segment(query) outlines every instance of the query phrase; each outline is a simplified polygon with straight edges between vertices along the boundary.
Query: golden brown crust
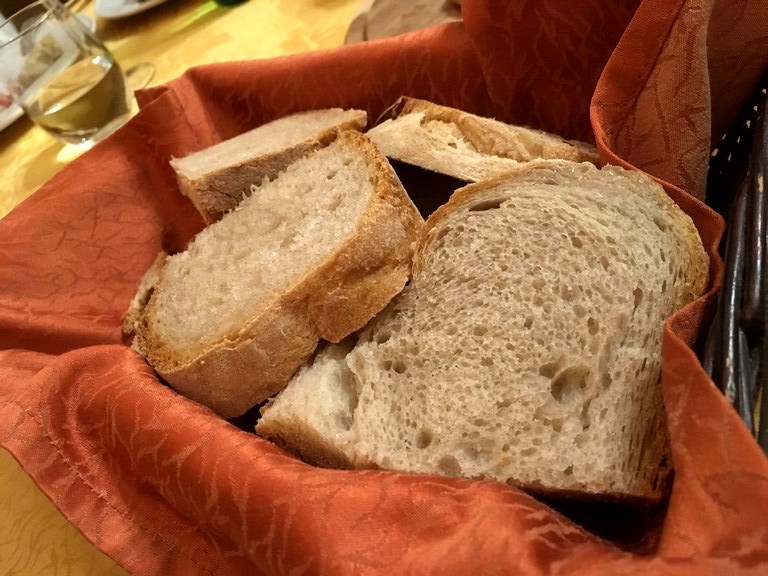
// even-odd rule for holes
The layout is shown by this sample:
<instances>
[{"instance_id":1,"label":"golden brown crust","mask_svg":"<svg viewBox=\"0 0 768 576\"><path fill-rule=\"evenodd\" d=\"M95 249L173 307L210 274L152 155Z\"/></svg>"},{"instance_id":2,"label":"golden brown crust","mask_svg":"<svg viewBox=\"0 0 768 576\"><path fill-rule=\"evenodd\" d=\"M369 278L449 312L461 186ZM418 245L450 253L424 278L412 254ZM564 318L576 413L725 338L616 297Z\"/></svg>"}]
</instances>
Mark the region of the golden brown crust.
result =
<instances>
[{"instance_id":1,"label":"golden brown crust","mask_svg":"<svg viewBox=\"0 0 768 576\"><path fill-rule=\"evenodd\" d=\"M185 395L212 408L225 417L234 417L279 391L315 348L320 338L337 341L362 326L388 303L403 287L409 277L414 246L424 222L400 185L392 169L373 144L364 135L349 131L338 136L346 145L355 147L365 158L375 191L355 233L322 265L310 271L288 291L265 303L253 318L244 320L242 329L197 351L190 350L182 358L154 335L150 321L153 305L151 300L137 329L137 345L159 374L172 386ZM162 290L162 276L157 289Z\"/></svg>"},{"instance_id":2,"label":"golden brown crust","mask_svg":"<svg viewBox=\"0 0 768 576\"><path fill-rule=\"evenodd\" d=\"M524 162L537 159L562 159L577 162L589 162L600 166L600 159L595 147L584 142L567 140L543 131L508 124L423 100L407 97L402 97L385 111L376 123L376 127L388 120L394 121L411 114L423 114L422 124L427 121L437 121L454 125L477 152L488 157L485 161L487 166L478 165L475 170L470 165L463 168L447 162L445 158L440 159L424 154L424 141L407 126L397 127L395 122L387 128L397 135L397 151L384 150L401 161L413 163L427 169L447 174L470 182L485 178L493 173L511 168L513 162ZM495 156L496 162L491 161Z\"/></svg>"},{"instance_id":3,"label":"golden brown crust","mask_svg":"<svg viewBox=\"0 0 768 576\"><path fill-rule=\"evenodd\" d=\"M303 462L322 467L336 469L355 469L355 466L348 456L345 450L336 445L300 418L295 418L277 422L277 426L273 426L273 422L268 420L259 420L256 426L256 432L261 436L270 440L285 450L300 458Z\"/></svg>"},{"instance_id":4,"label":"golden brown crust","mask_svg":"<svg viewBox=\"0 0 768 576\"><path fill-rule=\"evenodd\" d=\"M363 132L367 126L367 112L360 110L358 111L349 111L354 113L351 118L336 125L328 128L318 133L314 138L324 146L326 146L333 142L341 132L353 131L356 132Z\"/></svg>"}]
</instances>

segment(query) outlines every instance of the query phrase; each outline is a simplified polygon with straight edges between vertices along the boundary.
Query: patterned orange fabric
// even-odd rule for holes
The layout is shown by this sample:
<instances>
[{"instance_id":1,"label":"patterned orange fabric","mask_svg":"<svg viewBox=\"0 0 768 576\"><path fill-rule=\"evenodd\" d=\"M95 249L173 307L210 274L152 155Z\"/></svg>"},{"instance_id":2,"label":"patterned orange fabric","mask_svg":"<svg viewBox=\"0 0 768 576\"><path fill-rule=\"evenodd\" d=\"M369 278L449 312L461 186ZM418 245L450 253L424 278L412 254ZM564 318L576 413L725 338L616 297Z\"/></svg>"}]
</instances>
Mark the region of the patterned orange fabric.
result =
<instances>
[{"instance_id":1,"label":"patterned orange fabric","mask_svg":"<svg viewBox=\"0 0 768 576\"><path fill-rule=\"evenodd\" d=\"M467 573L568 574L765 574L768 570L768 461L703 371L691 348L711 314L723 265L715 252L724 222L700 201L710 143L730 122L768 63L768 7L763 0L594 0L493 2L464 0L464 24L446 25L398 38L283 59L222 64L191 70L172 84L141 93L142 111L115 135L76 160L0 223L0 441L68 518L101 549L136 574L426 574ZM676 473L671 499L661 508L642 512L626 507L589 507L540 501L503 484L373 471L355 472L321 470L305 464L166 388L120 336L120 321L138 281L159 250L179 251L203 223L179 191L167 161L289 112L327 106L362 107L374 117L401 94L425 98L512 122L528 124L572 137L594 138L606 160L639 168L662 180L669 193L693 218L712 257L710 291L666 322L664 342L663 386Z\"/></svg>"}]
</instances>

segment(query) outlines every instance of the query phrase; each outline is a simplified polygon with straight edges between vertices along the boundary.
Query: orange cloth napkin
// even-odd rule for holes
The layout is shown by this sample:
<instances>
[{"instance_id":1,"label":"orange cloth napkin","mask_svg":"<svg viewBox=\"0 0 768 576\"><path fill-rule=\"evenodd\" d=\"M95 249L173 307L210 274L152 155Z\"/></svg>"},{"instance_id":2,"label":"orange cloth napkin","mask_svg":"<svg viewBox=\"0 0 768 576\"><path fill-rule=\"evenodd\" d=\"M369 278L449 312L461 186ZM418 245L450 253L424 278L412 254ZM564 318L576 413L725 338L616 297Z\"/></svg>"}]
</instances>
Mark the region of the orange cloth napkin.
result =
<instances>
[{"instance_id":1,"label":"orange cloth napkin","mask_svg":"<svg viewBox=\"0 0 768 576\"><path fill-rule=\"evenodd\" d=\"M283 59L222 64L192 70L169 85L140 93L142 110L128 125L63 170L0 223L0 440L51 499L90 540L134 574L424 574L469 573L568 574L765 574L768 569L768 461L703 371L690 347L711 315L723 265L715 252L724 222L699 201L711 142L730 122L768 63L768 15L764 0L595 0L494 2L464 0L463 21L396 38ZM628 508L553 507L499 483L371 471L330 471L309 466L166 388L120 336L120 321L139 279L159 250L179 251L203 223L179 191L167 161L292 111L329 106L366 108L373 118L403 93L509 121L531 125L574 138L594 138L606 160L639 168L662 180L669 193L694 219L712 259L709 293L667 321L664 338L663 386L676 474L669 504L642 516Z\"/></svg>"}]
</instances>

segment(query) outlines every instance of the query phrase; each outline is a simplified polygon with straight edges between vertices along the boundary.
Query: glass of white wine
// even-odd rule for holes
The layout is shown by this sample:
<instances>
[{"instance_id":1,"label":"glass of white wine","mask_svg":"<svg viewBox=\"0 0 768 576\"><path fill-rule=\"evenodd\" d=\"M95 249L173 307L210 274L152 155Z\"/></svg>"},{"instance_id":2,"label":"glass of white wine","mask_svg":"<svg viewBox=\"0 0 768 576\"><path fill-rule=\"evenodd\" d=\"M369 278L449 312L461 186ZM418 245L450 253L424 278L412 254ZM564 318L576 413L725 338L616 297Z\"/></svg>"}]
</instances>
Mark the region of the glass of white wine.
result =
<instances>
[{"instance_id":1,"label":"glass of white wine","mask_svg":"<svg viewBox=\"0 0 768 576\"><path fill-rule=\"evenodd\" d=\"M23 109L33 122L55 137L69 144L92 144L104 138L128 120L131 113L132 95L123 72L113 56L100 40L72 13L55 0L39 0L23 8L0 23L0 95L10 95Z\"/></svg>"}]
</instances>

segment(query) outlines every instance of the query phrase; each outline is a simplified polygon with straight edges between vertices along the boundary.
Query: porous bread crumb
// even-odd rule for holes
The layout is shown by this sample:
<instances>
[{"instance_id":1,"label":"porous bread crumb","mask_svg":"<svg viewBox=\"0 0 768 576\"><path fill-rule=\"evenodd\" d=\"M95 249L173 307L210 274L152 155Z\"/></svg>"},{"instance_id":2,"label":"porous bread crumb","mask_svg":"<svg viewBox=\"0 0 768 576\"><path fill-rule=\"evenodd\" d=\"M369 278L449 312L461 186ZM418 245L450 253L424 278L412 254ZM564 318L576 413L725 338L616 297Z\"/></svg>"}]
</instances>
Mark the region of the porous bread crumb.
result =
<instances>
[{"instance_id":1,"label":"porous bread crumb","mask_svg":"<svg viewBox=\"0 0 768 576\"><path fill-rule=\"evenodd\" d=\"M327 350L315 363L326 376L319 387L310 367L264 410L256 431L310 454L334 454L333 460L358 466L498 480L546 492L606 494L652 499L660 497L668 469L668 442L659 381L663 319L701 293L707 282L708 260L691 220L648 177L611 167L599 171L593 165L544 160L463 190L428 220L428 237L419 249L413 281L363 333L354 349L344 357ZM330 421L324 413L312 411L295 388L312 390L317 396L355 390L354 399L335 402L336 410L348 405L348 413ZM355 385L331 384L328 374L340 374ZM338 366L327 368L333 357Z\"/></svg>"},{"instance_id":2,"label":"porous bread crumb","mask_svg":"<svg viewBox=\"0 0 768 576\"><path fill-rule=\"evenodd\" d=\"M268 296L282 291L323 260L354 231L374 189L369 179L359 177L367 172L365 162L360 155L331 146L293 164L276 181L260 183L257 193L244 200L225 222L219 221L202 230L185 251L167 259L165 274L184 281L169 283L156 295L154 325L157 336L180 350L199 347L210 341L236 332L245 317L253 315L257 309L269 303ZM319 180L326 183L321 188L312 183Z\"/></svg>"}]
</instances>

